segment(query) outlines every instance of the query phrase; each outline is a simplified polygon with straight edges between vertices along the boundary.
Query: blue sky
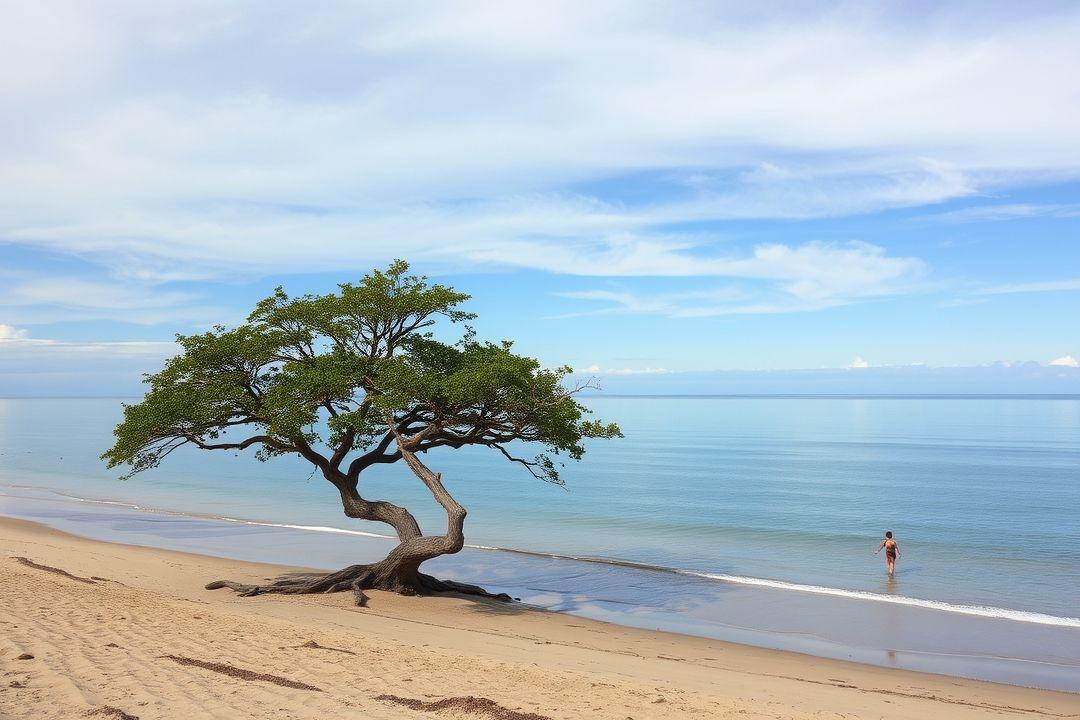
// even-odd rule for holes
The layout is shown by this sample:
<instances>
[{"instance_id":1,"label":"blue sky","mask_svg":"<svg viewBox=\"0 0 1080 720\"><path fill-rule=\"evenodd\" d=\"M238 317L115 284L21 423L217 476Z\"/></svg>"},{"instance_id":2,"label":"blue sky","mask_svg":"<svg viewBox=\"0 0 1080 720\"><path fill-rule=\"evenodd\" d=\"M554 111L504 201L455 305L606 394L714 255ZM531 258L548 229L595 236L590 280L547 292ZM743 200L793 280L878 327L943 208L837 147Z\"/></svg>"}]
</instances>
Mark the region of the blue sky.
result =
<instances>
[{"instance_id":1,"label":"blue sky","mask_svg":"<svg viewBox=\"0 0 1080 720\"><path fill-rule=\"evenodd\" d=\"M294 4L209 3L27 3L7 12L0 42L0 394L110 394L137 391L137 377L173 352L172 335L240 321L253 303L280 283L293 293L328 290L396 257L471 294L481 336L511 339L549 365L568 363L627 391L692 386L683 373L726 371L723 391L734 391L749 373L810 370L879 373L881 391L926 391L925 368L970 368L973 379L994 363L1036 363L1044 369L993 373L977 391L1080 391L1080 161L1080 7L1070 3L778 4L765 11L724 3L586 3ZM799 372L778 383L745 381L757 391L823 388ZM954 370L931 388L967 387Z\"/></svg>"}]
</instances>

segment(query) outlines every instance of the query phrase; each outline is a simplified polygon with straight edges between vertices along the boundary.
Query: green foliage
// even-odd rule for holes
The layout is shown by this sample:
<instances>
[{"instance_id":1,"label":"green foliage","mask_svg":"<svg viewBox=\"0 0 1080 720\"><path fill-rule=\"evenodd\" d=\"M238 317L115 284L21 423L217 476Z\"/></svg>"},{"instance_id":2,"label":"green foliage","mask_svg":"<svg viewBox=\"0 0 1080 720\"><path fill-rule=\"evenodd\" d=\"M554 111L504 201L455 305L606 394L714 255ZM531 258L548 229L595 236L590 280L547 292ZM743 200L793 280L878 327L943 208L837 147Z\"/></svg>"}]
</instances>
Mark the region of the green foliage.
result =
<instances>
[{"instance_id":1,"label":"green foliage","mask_svg":"<svg viewBox=\"0 0 1080 720\"><path fill-rule=\"evenodd\" d=\"M458 308L469 296L408 273L408 263L397 261L384 271L375 271L355 284L341 284L337 293L290 298L281 288L258 304L243 326L176 338L183 349L163 370L146 378L150 390L141 402L127 407L113 447L101 456L111 467L130 465L129 475L157 466L173 450L188 443L204 449L240 450L257 445L259 459L282 453L297 453L314 463L328 479L353 481L371 463L397 460L389 419L403 435L419 438L417 451L476 444L491 447L544 480L561 483L554 456L583 457L583 439L621 437L616 425L587 419L588 410L572 398L579 388L564 387L570 368L542 369L536 360L513 353L511 343L478 343L469 327L455 345L435 340L429 329L440 318L456 324L475 317ZM507 447L516 440L536 443L543 451L533 459L516 458Z\"/></svg>"}]
</instances>

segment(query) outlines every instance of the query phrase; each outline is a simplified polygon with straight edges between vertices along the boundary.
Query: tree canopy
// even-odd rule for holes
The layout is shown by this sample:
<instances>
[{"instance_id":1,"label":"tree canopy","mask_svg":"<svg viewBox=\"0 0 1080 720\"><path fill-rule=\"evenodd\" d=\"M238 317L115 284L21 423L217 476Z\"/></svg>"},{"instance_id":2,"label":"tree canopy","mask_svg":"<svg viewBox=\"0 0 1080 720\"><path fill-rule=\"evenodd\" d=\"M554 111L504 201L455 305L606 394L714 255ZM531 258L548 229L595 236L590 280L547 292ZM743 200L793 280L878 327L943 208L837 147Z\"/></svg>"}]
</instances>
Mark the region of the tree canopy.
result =
<instances>
[{"instance_id":1,"label":"tree canopy","mask_svg":"<svg viewBox=\"0 0 1080 720\"><path fill-rule=\"evenodd\" d=\"M259 459L292 452L308 460L343 492L355 492L362 471L375 463L391 463L403 457L398 438L409 437L411 452L422 453L438 447L486 446L545 481L562 483L558 470L561 458L581 459L585 438L610 438L622 435L616 425L589 419L589 411L573 398L584 386L565 386L571 368L543 369L536 360L514 353L510 342L480 342L466 323L475 316L459 308L469 296L408 272L408 264L400 260L353 283L341 284L337 293L291 297L281 288L257 304L245 323L232 329L220 326L201 334L176 336L182 351L159 372L145 377L150 390L139 403L126 406L114 446L102 455L110 467L130 465L127 476L153 468L177 449L186 445L206 450L242 450L256 446ZM440 319L463 327L457 342L437 340L432 329ZM513 441L535 442L541 451L532 458L514 455Z\"/></svg>"}]
</instances>

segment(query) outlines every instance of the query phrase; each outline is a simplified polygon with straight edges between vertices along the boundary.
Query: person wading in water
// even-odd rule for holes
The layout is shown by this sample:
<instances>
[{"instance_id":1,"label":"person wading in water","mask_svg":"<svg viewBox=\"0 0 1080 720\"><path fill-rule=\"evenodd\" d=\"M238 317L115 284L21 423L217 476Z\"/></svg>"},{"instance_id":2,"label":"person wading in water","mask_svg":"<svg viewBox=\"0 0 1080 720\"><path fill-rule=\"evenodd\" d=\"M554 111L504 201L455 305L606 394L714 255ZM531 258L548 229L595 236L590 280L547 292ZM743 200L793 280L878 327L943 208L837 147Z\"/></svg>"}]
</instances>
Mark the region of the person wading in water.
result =
<instances>
[{"instance_id":1,"label":"person wading in water","mask_svg":"<svg viewBox=\"0 0 1080 720\"><path fill-rule=\"evenodd\" d=\"M891 531L885 532L885 538L879 545L874 554L878 554L883 547L886 552L886 557L888 576L893 579L895 568L895 563L900 554L898 544L894 539Z\"/></svg>"}]
</instances>

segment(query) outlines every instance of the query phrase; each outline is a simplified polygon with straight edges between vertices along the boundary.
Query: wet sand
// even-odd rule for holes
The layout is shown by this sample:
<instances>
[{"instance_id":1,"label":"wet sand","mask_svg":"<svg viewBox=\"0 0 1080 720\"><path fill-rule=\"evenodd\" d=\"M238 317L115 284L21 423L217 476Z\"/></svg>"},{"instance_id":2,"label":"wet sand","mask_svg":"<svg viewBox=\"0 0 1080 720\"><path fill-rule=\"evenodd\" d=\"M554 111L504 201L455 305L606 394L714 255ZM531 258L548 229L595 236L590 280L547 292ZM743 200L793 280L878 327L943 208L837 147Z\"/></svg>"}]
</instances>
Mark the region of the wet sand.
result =
<instances>
[{"instance_id":1,"label":"wet sand","mask_svg":"<svg viewBox=\"0 0 1080 720\"><path fill-rule=\"evenodd\" d=\"M240 598L228 591L206 591L202 586L210 579L258 580L298 569L83 539L28 522L3 518L0 523L0 718L118 717L159 718L313 717L554 719L559 718L879 718L1080 717L1080 695L1002 685L857 664L694 637L625 627L509 604L460 598L409 598L371 592L370 608L355 608L349 595Z\"/></svg>"},{"instance_id":2,"label":"wet sand","mask_svg":"<svg viewBox=\"0 0 1080 720\"><path fill-rule=\"evenodd\" d=\"M466 548L461 554L429 562L424 568L439 576L482 585L523 599L529 605L594 620L875 665L1072 692L1080 692L1080 627L938 610L881 600L904 600L891 594L872 600L741 584L631 566L522 553ZM322 570L378 560L392 548L394 541L338 529L286 526L192 515L100 501L80 501L42 490L0 488L0 514L38 522L86 538L276 565L318 565Z\"/></svg>"}]
</instances>

